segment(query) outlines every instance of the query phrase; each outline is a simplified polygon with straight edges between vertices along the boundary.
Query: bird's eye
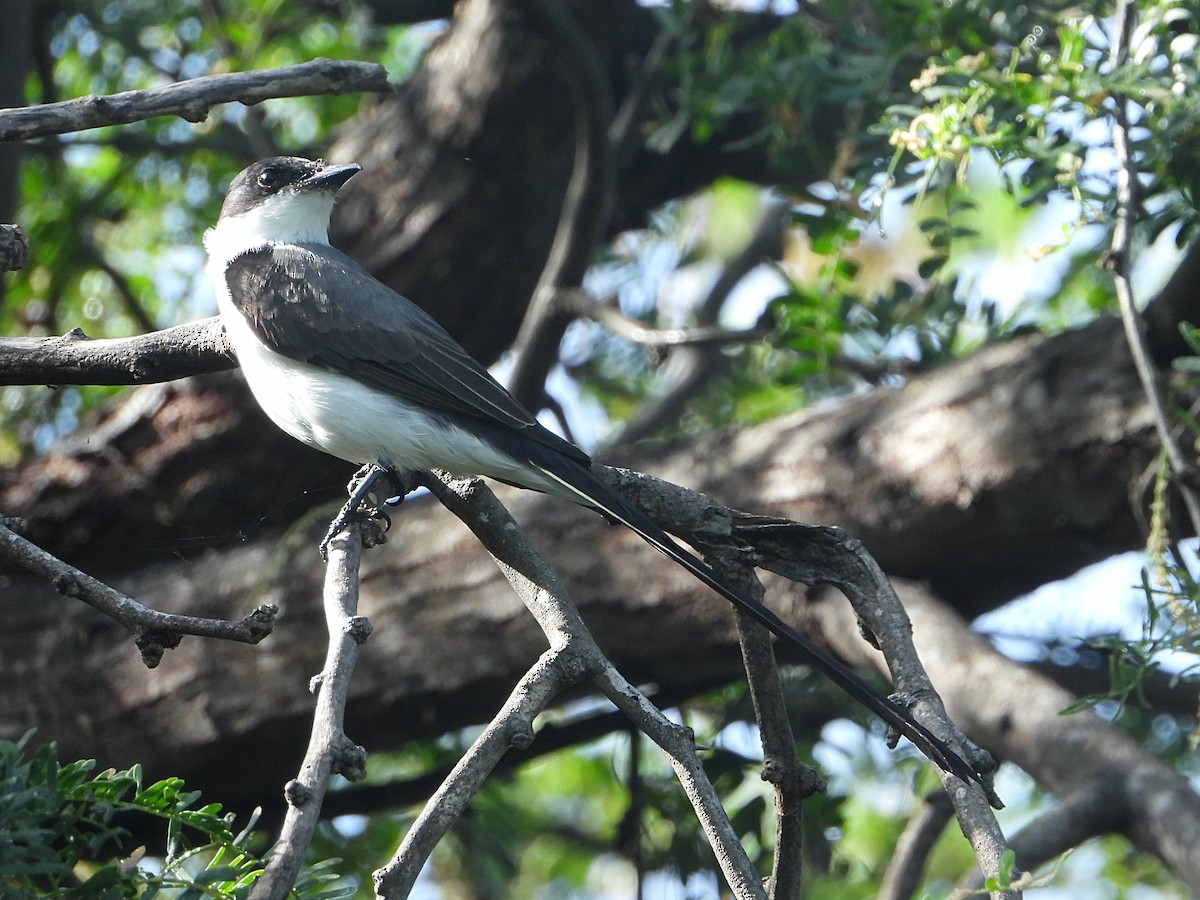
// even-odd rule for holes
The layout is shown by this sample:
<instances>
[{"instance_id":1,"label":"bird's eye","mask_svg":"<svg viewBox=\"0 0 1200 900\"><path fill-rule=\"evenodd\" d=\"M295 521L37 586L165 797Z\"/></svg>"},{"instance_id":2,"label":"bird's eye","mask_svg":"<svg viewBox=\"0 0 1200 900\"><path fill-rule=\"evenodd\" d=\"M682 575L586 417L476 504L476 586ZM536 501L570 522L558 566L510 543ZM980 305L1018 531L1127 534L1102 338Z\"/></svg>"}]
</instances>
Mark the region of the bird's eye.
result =
<instances>
[{"instance_id":1,"label":"bird's eye","mask_svg":"<svg viewBox=\"0 0 1200 900\"><path fill-rule=\"evenodd\" d=\"M257 183L259 187L268 192L273 192L279 189L283 184L285 180L283 174L277 170L272 168L268 168L261 172L257 178Z\"/></svg>"}]
</instances>

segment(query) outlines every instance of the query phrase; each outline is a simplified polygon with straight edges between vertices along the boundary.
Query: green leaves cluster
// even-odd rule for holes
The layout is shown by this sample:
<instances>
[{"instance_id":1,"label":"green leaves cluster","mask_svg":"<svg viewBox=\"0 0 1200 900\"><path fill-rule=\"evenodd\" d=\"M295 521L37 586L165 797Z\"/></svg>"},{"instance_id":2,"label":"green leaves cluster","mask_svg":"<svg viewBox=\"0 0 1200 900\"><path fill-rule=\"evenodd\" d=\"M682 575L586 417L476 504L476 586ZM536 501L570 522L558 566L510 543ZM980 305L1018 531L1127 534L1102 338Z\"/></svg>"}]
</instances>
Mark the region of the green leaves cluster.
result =
<instances>
[{"instance_id":1,"label":"green leaves cluster","mask_svg":"<svg viewBox=\"0 0 1200 900\"><path fill-rule=\"evenodd\" d=\"M232 813L222 814L220 804L198 805L200 793L185 790L182 780L171 778L146 786L139 765L125 771L107 770L95 774L95 761L86 759L60 766L53 743L33 749L31 734L17 743L0 742L0 895L19 897L55 897L98 900L168 896L181 900L208 898L246 898L263 869L263 861L247 848L254 839L249 829L234 833ZM296 888L297 896L330 899L349 895L328 864L306 871ZM165 833L165 854L158 860L145 859L145 848L129 848L127 826L140 818L139 827L147 827L147 821L160 821Z\"/></svg>"},{"instance_id":2,"label":"green leaves cluster","mask_svg":"<svg viewBox=\"0 0 1200 900\"><path fill-rule=\"evenodd\" d=\"M878 4L878 68L895 74L877 121L858 136L856 162L830 181L801 191L795 219L817 264L789 270L790 288L771 305L778 327L772 352L749 354L733 408L748 401L768 415L867 379L875 382L956 356L1025 328L1058 330L1112 308L1111 282L1095 265L1097 248L1106 244L1113 220L1115 173L1111 129L1117 109L1127 109L1132 150L1142 189L1137 231L1139 246L1166 232L1182 245L1195 231L1196 77L1197 18L1195 8L1177 0L1135 5L1125 48L1110 47L1111 10L1087 11L1054 1L1005 9L969 0L952 4ZM1063 256L1028 297L1007 297L1004 311L972 284L981 260L991 257L995 266L1016 252L1035 258ZM1017 244L1021 231L1050 203L1063 218L1061 238L1031 248ZM883 212L902 204L908 220L888 232L917 229L924 246L914 247L890 232L884 241ZM878 256L872 242L889 254L896 275L883 283L863 266L864 257ZM886 137L892 148L890 162L878 158L872 136Z\"/></svg>"},{"instance_id":3,"label":"green leaves cluster","mask_svg":"<svg viewBox=\"0 0 1200 900\"><path fill-rule=\"evenodd\" d=\"M800 16L786 19L760 34L749 33L732 16L713 22L699 21L698 4L678 2L658 13L665 33L676 45L664 61L662 74L671 86L672 103L646 141L649 148L665 154L685 132L697 143L706 143L722 133L736 117L766 112L761 128L725 148L731 151L762 144L774 156L785 156L794 150L798 140L808 140L804 134L818 101L809 86L835 69L833 47Z\"/></svg>"},{"instance_id":4,"label":"green leaves cluster","mask_svg":"<svg viewBox=\"0 0 1200 900\"><path fill-rule=\"evenodd\" d=\"M988 154L1007 170L1008 188L1026 205L1038 204L1057 192L1080 202L1082 222L1110 222L1113 208L1113 167L1110 128L1116 113L1127 109L1135 167L1141 175L1147 240L1176 225L1180 243L1192 234L1196 221L1194 147L1200 113L1194 101L1196 83L1197 15L1194 7L1180 0L1159 0L1146 4L1132 4L1125 46L1112 47L1113 8L1089 12L1044 4L1018 8L1016 17L993 16L993 32L975 46L963 41L930 58L910 85L920 103L894 104L880 121L896 151L892 169L894 177L908 157L919 163L906 171L928 189L951 170L959 181L972 154Z\"/></svg>"}]
</instances>

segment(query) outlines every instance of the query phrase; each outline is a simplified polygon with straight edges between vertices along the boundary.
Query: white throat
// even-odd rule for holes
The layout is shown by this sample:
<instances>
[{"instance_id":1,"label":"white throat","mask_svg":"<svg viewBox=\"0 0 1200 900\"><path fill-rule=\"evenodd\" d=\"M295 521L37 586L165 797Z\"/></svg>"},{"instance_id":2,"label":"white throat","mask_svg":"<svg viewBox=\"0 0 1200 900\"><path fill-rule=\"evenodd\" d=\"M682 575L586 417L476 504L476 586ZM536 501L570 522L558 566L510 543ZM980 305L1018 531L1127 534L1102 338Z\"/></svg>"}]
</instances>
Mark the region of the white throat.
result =
<instances>
[{"instance_id":1,"label":"white throat","mask_svg":"<svg viewBox=\"0 0 1200 900\"><path fill-rule=\"evenodd\" d=\"M304 191L278 194L268 198L248 211L239 215L222 217L214 227L207 230L204 236L204 244L211 263L223 266L235 257L270 243L313 243L328 244L328 228L334 204L334 193L329 191Z\"/></svg>"}]
</instances>

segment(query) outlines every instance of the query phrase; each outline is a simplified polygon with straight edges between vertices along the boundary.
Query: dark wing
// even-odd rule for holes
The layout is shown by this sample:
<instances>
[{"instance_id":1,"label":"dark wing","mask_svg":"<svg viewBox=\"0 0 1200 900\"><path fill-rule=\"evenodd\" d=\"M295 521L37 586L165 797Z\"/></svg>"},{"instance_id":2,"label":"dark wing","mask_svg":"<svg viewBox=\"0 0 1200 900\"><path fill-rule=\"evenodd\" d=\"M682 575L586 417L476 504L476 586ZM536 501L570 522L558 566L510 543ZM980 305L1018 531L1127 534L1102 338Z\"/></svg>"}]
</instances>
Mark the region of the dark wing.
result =
<instances>
[{"instance_id":1,"label":"dark wing","mask_svg":"<svg viewBox=\"0 0 1200 900\"><path fill-rule=\"evenodd\" d=\"M235 257L225 272L231 299L264 344L281 355L343 374L428 411L473 419L495 431L497 436L510 437L512 432L588 464L588 457L581 450L547 430L495 380L427 313L381 283L347 256L325 245L274 245Z\"/></svg>"}]
</instances>

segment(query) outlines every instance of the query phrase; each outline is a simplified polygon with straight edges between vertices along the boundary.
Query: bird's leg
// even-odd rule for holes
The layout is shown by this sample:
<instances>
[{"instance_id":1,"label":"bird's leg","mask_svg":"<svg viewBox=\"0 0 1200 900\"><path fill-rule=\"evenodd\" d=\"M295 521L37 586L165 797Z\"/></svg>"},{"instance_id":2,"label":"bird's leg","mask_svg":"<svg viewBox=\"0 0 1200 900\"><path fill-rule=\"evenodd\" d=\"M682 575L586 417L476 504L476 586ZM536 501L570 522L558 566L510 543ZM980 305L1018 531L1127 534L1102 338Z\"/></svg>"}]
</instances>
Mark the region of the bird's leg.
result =
<instances>
[{"instance_id":1,"label":"bird's leg","mask_svg":"<svg viewBox=\"0 0 1200 900\"><path fill-rule=\"evenodd\" d=\"M365 465L357 471L347 486L349 498L334 518L318 547L323 559L327 559L328 547L333 538L339 533L352 521L359 518L374 519L382 519L390 527L390 521L386 515L376 507L362 507L363 503L380 477L387 476L396 487L402 484L395 469L374 463Z\"/></svg>"},{"instance_id":2,"label":"bird's leg","mask_svg":"<svg viewBox=\"0 0 1200 900\"><path fill-rule=\"evenodd\" d=\"M385 472L390 481L395 494L384 499L383 504L390 508L398 507L403 501L407 495L421 486L417 477L419 473L413 470L395 468L387 465Z\"/></svg>"}]
</instances>

